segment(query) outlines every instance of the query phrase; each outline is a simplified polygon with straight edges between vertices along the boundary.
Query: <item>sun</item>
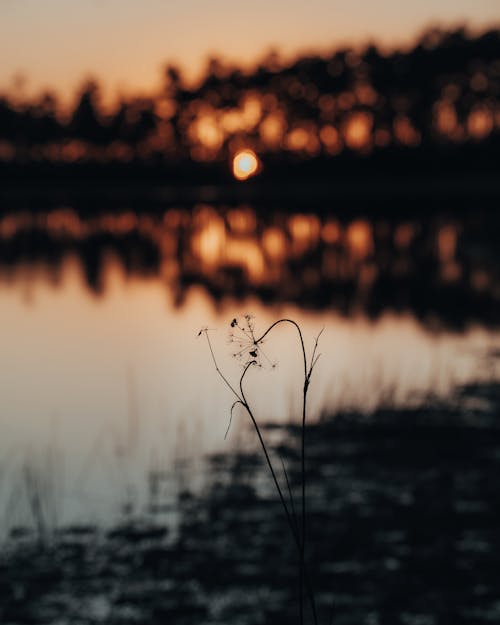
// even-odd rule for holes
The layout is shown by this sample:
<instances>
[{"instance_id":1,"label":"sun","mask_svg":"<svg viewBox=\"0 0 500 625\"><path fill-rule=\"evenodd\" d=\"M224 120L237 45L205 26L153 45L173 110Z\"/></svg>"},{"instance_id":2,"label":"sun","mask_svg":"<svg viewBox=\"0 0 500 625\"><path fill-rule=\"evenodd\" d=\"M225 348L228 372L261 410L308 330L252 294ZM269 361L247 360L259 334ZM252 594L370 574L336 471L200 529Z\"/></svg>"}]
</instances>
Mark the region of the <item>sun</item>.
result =
<instances>
[{"instance_id":1,"label":"sun","mask_svg":"<svg viewBox=\"0 0 500 625\"><path fill-rule=\"evenodd\" d=\"M259 160L255 152L249 149L243 149L245 150L238 151L233 158L232 164L233 174L236 179L241 180L245 180L257 173L259 169Z\"/></svg>"}]
</instances>

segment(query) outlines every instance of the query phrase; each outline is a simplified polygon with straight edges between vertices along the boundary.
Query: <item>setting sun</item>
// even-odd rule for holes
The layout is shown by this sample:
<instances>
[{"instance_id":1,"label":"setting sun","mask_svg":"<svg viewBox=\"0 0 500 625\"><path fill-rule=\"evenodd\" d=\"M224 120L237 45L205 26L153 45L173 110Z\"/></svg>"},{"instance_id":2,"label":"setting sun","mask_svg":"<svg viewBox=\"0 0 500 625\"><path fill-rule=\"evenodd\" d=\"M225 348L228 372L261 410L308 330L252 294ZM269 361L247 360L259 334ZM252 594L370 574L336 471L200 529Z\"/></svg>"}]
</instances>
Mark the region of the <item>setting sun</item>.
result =
<instances>
[{"instance_id":1,"label":"setting sun","mask_svg":"<svg viewBox=\"0 0 500 625\"><path fill-rule=\"evenodd\" d=\"M259 160L255 153L249 149L238 151L233 159L233 165L232 163L234 177L239 180L245 180L257 173L259 168Z\"/></svg>"}]
</instances>

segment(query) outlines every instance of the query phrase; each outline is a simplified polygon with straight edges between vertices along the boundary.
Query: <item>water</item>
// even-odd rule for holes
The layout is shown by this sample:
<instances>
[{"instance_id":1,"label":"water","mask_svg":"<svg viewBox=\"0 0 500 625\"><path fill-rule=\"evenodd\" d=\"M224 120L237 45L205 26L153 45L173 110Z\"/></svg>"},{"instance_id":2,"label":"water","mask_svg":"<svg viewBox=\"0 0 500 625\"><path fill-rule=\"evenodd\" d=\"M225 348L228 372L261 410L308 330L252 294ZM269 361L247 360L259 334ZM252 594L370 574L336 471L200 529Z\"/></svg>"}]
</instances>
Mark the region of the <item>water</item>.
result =
<instances>
[{"instance_id":1,"label":"water","mask_svg":"<svg viewBox=\"0 0 500 625\"><path fill-rule=\"evenodd\" d=\"M444 214L419 220L415 216L372 218L364 211L353 217L325 210L315 214L205 205L137 213L125 209L96 213L80 207L6 214L0 218L0 398L0 515L5 571L0 614L8 622L75 622L193 622L289 622L296 613L296 566L270 479L262 465L254 432L242 411L236 410L226 439L233 395L216 372L202 329L207 327L219 366L234 386L238 384L242 364L230 355L239 348L228 340L233 318L250 313L259 332L279 318L292 318L301 325L309 354L320 330L320 357L310 389L309 420L311 556L317 576L318 600L324 618L335 607L338 623L494 622L498 615L493 552L499 544L492 523L497 510L492 487L498 463L497 424L499 364L497 220L493 217ZM260 422L276 424L264 433L271 446L287 460L292 485L298 498L297 435L302 390L300 348L294 328L279 326L266 343L262 369L250 370L245 387ZM434 573L436 552L439 556L447 583L442 585ZM268 552L274 554L272 576L266 564ZM35 567L33 577L25 575L27 560Z\"/></svg>"},{"instance_id":2,"label":"water","mask_svg":"<svg viewBox=\"0 0 500 625\"><path fill-rule=\"evenodd\" d=\"M21 501L17 512L9 505L13 484L18 484L26 463L45 468L57 511L57 524L83 517L109 520L132 498L138 510L144 505L147 474L159 463L173 473L180 456L197 461L211 451L231 448L231 437L224 442L232 396L215 372L204 337L196 337L200 328L208 327L222 369L237 383L240 370L227 343L230 319L249 311L262 331L277 318L291 317L301 325L309 349L322 327L320 360L311 390L311 418L347 410L368 414L380 405L411 406L433 398L450 399L459 386L497 377L497 361L490 356L500 347L500 337L482 304L496 305L495 258L489 260L487 243L479 256L470 251L478 231L469 224L441 216L419 223L413 218L380 221L300 213L263 213L247 206L226 208L202 205L190 210L174 208L148 214L119 211L94 215L68 208L5 215L0 221L2 240L0 266L2 373L0 391L2 399L0 457L3 469L1 500L12 524L30 519ZM300 389L300 351L292 330L278 329L265 349L277 369L254 372L247 382L260 417L267 422L297 420ZM483 276L480 289L470 289L479 276ZM451 294L466 304L455 308ZM434 267L430 280L421 271Z\"/></svg>"}]
</instances>

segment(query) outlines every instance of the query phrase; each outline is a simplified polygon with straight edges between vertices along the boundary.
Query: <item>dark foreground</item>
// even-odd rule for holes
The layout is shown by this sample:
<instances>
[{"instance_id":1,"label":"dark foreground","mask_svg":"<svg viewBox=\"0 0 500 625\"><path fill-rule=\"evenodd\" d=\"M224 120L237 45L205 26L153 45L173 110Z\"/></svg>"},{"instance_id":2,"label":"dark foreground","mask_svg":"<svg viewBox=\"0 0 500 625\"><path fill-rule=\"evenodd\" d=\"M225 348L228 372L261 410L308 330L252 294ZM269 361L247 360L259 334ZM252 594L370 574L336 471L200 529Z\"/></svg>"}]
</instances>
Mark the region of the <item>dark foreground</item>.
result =
<instances>
[{"instance_id":1,"label":"dark foreground","mask_svg":"<svg viewBox=\"0 0 500 625\"><path fill-rule=\"evenodd\" d=\"M500 619L500 428L497 418L500 392L497 386L466 388L454 408L432 407L409 411L382 410L369 419L350 414L309 427L307 434L309 474L309 565L316 594L320 625L468 625L498 623ZM184 624L297 624L297 559L282 512L259 456L247 443L254 438L248 433L235 453L210 458L207 482L200 495L180 495L181 522L177 532L168 533L154 523L128 523L104 534L93 527L74 527L58 531L48 543L41 545L31 533L16 532L4 549L0 561L0 621L3 625ZM265 434L287 463L291 482L297 487L299 430L294 427L268 427Z\"/></svg>"}]
</instances>

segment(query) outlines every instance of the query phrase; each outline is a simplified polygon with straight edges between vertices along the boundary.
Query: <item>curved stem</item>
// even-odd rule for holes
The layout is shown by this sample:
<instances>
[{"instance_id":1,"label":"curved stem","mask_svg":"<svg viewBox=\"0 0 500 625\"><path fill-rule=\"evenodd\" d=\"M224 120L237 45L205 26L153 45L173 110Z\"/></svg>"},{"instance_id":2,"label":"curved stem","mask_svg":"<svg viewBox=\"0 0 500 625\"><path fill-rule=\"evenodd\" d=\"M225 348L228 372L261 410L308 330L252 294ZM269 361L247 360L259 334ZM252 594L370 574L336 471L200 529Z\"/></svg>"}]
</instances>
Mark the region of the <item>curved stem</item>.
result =
<instances>
[{"instance_id":1,"label":"curved stem","mask_svg":"<svg viewBox=\"0 0 500 625\"><path fill-rule=\"evenodd\" d=\"M227 386L237 398L231 408L231 420L234 407L239 403L244 406L252 422L256 432L283 509L300 557L300 624L304 623L303 604L304 585L310 602L314 623L318 623L313 589L307 572L305 552L306 538L306 485L305 440L306 412L307 394L312 372L319 356L315 358L318 341L321 331L316 340L309 369L302 332L298 324L292 319L284 318L278 320L271 325L267 329L260 337L256 338L252 335L253 341L256 347L278 324L289 323L297 330L302 353L304 376L302 410L301 461L301 531L299 532L295 510L291 499L293 518L290 513L259 426L247 400L243 388L243 381L251 365L256 364L255 360L249 361L245 366L239 382L239 394L219 369L207 330L205 333L214 365L217 372ZM291 491L285 469L288 488L291 496ZM228 431L231 424L230 420Z\"/></svg>"},{"instance_id":2,"label":"curved stem","mask_svg":"<svg viewBox=\"0 0 500 625\"><path fill-rule=\"evenodd\" d=\"M307 363L307 359L302 332L299 325L293 319L283 318L273 323L256 341L257 344L262 341L271 330L279 324L284 323L290 323L297 331L301 347L303 360L304 378L303 392L302 411L301 444L301 530L300 553L301 566L300 569L300 601L302 610L302 598L304 582L304 576L306 553L306 483L305 448L306 403L307 394L312 366L308 373ZM313 353L313 362L314 360L314 351Z\"/></svg>"},{"instance_id":3,"label":"curved stem","mask_svg":"<svg viewBox=\"0 0 500 625\"><path fill-rule=\"evenodd\" d=\"M230 429L232 423L233 413L234 408L239 404L244 405L241 401L241 400L237 399L232 405L230 411L230 419L224 436L224 440L226 439Z\"/></svg>"},{"instance_id":4,"label":"curved stem","mask_svg":"<svg viewBox=\"0 0 500 625\"><path fill-rule=\"evenodd\" d=\"M256 364L256 360L250 360L245 366L242 374L240 378L239 385L241 396L241 400L243 404L247 407L248 407L248 403L247 403L243 389L243 381L246 374L249 369L252 365Z\"/></svg>"},{"instance_id":5,"label":"curved stem","mask_svg":"<svg viewBox=\"0 0 500 625\"><path fill-rule=\"evenodd\" d=\"M301 330L298 324L294 320L286 318L281 318L283 319L278 320L271 325L267 329L259 338L255 339L256 344L260 343L271 331L273 328L282 323L288 323L295 327L298 333L302 351L304 368L304 378L306 379L308 375L307 372L307 361L304 342Z\"/></svg>"},{"instance_id":6,"label":"curved stem","mask_svg":"<svg viewBox=\"0 0 500 625\"><path fill-rule=\"evenodd\" d=\"M289 323L297 330L302 351L304 372L302 411L301 454L301 532L294 528L294 524L283 495L258 425L247 403L243 388L243 380L249 368L255 361L247 363L240 379L240 390L242 399L256 430L262 448L270 471L287 518L291 530L299 551L300 563L300 621L303 622L303 603L304 581L307 577L307 587L315 624L318 624L313 591L306 574L305 550L306 540L306 484L305 449L306 401L308 388L314 362L313 360L309 372L307 368L307 359L303 337L300 327L294 320L283 318L275 322L259 337L254 341L257 346L278 324ZM315 351L318 343L319 335L316 340Z\"/></svg>"},{"instance_id":7,"label":"curved stem","mask_svg":"<svg viewBox=\"0 0 500 625\"><path fill-rule=\"evenodd\" d=\"M295 542L299 551L301 548L301 543L300 538L297 532L281 488L273 465L259 427L255 418L249 405L244 400L243 404L249 415L256 432L270 472L277 491L282 506Z\"/></svg>"},{"instance_id":8,"label":"curved stem","mask_svg":"<svg viewBox=\"0 0 500 625\"><path fill-rule=\"evenodd\" d=\"M301 564L300 569L301 580L305 584L313 615L315 625L318 623L313 589L308 575L306 565L303 559L303 553L301 537L294 523L281 489L264 440L257 422L250 407L243 396L244 401L242 403L250 417L256 432L275 486L279 496L280 502L284 511L297 549L299 554Z\"/></svg>"},{"instance_id":9,"label":"curved stem","mask_svg":"<svg viewBox=\"0 0 500 625\"><path fill-rule=\"evenodd\" d=\"M251 365L255 363L255 361L250 361L245 367L240 379L241 402L247 411L253 424L254 428L256 432L269 469L279 496L280 501L286 515L289 525L298 547L300 550L301 541L295 529L293 521L281 488L273 465L259 426L247 401L243 388L243 381L246 374Z\"/></svg>"}]
</instances>

